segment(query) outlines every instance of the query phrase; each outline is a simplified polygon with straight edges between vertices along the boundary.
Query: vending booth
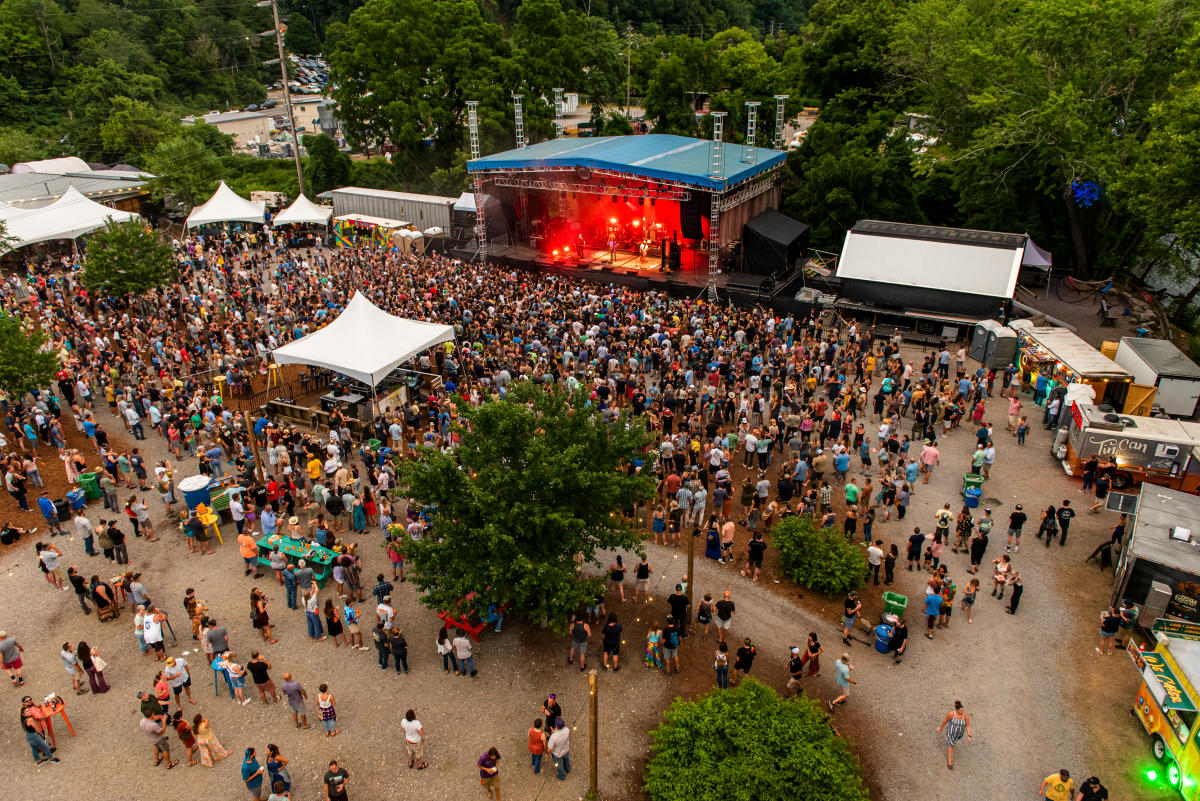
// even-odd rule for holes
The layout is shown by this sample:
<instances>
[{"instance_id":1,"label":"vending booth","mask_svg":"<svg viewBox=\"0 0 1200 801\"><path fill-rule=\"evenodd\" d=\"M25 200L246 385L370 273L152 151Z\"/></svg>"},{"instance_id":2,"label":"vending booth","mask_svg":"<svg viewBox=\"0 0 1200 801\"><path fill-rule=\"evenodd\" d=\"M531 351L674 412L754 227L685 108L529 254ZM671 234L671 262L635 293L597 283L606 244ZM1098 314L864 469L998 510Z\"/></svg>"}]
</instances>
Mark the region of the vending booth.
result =
<instances>
[{"instance_id":1,"label":"vending booth","mask_svg":"<svg viewBox=\"0 0 1200 801\"><path fill-rule=\"evenodd\" d=\"M1133 374L1105 356L1085 341L1067 329L1049 326L1034 326L1030 320L1015 320L1008 325L1017 335L1017 365L1023 379L1034 385L1043 377L1046 381L1049 391L1055 387L1071 384L1085 384L1093 389L1097 405L1107 405L1124 414L1148 414L1154 397L1155 387L1135 384Z\"/></svg>"}]
</instances>

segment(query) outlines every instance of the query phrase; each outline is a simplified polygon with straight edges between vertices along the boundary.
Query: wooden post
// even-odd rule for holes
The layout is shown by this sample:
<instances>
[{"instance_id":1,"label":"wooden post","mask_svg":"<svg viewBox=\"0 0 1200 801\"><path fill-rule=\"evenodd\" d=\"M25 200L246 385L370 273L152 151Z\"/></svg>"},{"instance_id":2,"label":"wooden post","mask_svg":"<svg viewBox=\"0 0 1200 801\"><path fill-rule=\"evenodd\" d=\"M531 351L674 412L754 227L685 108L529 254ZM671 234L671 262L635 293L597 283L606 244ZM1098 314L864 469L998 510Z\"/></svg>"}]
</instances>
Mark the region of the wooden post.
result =
<instances>
[{"instance_id":1,"label":"wooden post","mask_svg":"<svg viewBox=\"0 0 1200 801\"><path fill-rule=\"evenodd\" d=\"M265 480L261 456L257 440L250 417L249 412L243 411L244 424L247 432L255 462L255 469L259 481L265 483Z\"/></svg>"},{"instance_id":2,"label":"wooden post","mask_svg":"<svg viewBox=\"0 0 1200 801\"><path fill-rule=\"evenodd\" d=\"M588 673L589 699L590 739L589 793L593 797L598 794L598 695L597 674L594 668Z\"/></svg>"},{"instance_id":3,"label":"wooden post","mask_svg":"<svg viewBox=\"0 0 1200 801\"><path fill-rule=\"evenodd\" d=\"M690 617L690 611L693 607L695 577L694 576L694 556L696 536L694 529L693 532L687 534L688 540L686 596L688 600L689 615L680 623L684 628L684 634L689 633L687 629L687 622Z\"/></svg>"}]
</instances>

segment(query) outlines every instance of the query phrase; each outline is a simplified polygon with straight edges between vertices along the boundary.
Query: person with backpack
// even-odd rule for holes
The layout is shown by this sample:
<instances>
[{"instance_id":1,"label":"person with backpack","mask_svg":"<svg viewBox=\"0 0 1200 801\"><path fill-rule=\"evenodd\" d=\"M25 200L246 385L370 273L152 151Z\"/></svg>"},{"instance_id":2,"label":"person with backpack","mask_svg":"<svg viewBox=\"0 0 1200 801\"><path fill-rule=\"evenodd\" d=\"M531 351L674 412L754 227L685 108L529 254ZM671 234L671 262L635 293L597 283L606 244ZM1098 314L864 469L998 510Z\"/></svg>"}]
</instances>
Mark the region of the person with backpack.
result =
<instances>
[{"instance_id":1,"label":"person with backpack","mask_svg":"<svg viewBox=\"0 0 1200 801\"><path fill-rule=\"evenodd\" d=\"M672 672L671 667L673 661L676 675L680 672L680 665L678 655L678 650L681 640L680 632L674 616L668 616L666 627L663 632L663 664L668 675Z\"/></svg>"}]
</instances>

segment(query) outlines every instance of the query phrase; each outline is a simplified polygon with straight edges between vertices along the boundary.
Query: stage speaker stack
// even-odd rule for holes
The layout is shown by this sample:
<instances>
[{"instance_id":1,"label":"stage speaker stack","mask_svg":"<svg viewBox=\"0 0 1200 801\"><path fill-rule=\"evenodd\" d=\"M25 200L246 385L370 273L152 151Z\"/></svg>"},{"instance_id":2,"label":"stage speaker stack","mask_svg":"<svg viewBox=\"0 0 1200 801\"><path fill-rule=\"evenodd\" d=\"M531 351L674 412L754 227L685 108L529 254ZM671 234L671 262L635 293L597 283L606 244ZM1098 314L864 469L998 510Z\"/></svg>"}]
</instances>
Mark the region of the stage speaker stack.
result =
<instances>
[{"instance_id":1,"label":"stage speaker stack","mask_svg":"<svg viewBox=\"0 0 1200 801\"><path fill-rule=\"evenodd\" d=\"M700 193L693 193L689 199L680 203L680 230L683 237L695 240L699 240L704 238L701 220L707 214L708 196Z\"/></svg>"}]
</instances>

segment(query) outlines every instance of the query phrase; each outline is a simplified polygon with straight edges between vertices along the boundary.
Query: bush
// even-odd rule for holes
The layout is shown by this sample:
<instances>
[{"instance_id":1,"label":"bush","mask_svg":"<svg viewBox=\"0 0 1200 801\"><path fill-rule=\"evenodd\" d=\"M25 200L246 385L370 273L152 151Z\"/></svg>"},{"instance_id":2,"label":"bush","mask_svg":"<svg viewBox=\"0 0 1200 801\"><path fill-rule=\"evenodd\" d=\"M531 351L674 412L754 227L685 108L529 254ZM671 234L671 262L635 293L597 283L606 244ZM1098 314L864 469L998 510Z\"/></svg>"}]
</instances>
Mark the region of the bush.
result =
<instances>
[{"instance_id":1,"label":"bush","mask_svg":"<svg viewBox=\"0 0 1200 801\"><path fill-rule=\"evenodd\" d=\"M786 517L779 523L773 535L773 544L778 548L781 567L786 575L794 581L816 591L831 594L841 594L863 586L867 575L868 565L864 551L856 544L847 539L840 528L818 529L810 517Z\"/></svg>"},{"instance_id":2,"label":"bush","mask_svg":"<svg viewBox=\"0 0 1200 801\"><path fill-rule=\"evenodd\" d=\"M863 785L861 769L844 740L834 733L817 703L803 696L790 700L781 699L772 689L747 676L737 688L715 691L697 700L676 700L664 717L664 722L651 732L651 757L644 773L645 789L653 801L756 801L760 799L820 799L824 801L866 801L870 797Z\"/></svg>"}]
</instances>

